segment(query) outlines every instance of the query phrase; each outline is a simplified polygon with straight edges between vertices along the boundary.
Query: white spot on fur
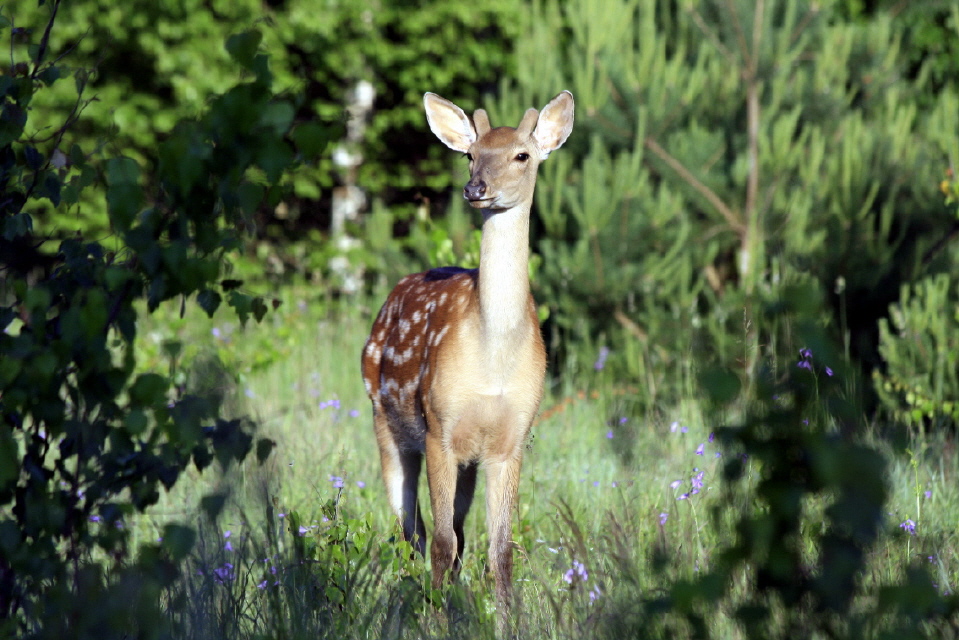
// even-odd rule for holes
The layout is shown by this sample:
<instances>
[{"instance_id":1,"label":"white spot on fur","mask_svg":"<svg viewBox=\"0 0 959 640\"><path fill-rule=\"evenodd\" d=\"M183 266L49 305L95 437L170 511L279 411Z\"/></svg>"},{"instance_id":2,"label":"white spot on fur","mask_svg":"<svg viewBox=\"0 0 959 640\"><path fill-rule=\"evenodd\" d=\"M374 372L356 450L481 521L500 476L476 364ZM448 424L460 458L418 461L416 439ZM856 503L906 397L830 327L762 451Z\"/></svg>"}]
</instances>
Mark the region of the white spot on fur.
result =
<instances>
[{"instance_id":1,"label":"white spot on fur","mask_svg":"<svg viewBox=\"0 0 959 640\"><path fill-rule=\"evenodd\" d=\"M412 394L416 391L419 382L415 379L410 379L400 390L400 398L403 399Z\"/></svg>"}]
</instances>

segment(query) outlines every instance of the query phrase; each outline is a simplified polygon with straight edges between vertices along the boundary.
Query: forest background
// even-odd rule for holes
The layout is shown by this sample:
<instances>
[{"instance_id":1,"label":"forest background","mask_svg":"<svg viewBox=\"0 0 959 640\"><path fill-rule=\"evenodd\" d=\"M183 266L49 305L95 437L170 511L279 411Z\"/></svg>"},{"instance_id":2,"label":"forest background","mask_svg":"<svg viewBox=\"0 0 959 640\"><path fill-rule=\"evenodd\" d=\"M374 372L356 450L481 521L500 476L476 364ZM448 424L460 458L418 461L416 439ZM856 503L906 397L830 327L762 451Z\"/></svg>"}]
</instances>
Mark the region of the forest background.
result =
<instances>
[{"instance_id":1,"label":"forest background","mask_svg":"<svg viewBox=\"0 0 959 640\"><path fill-rule=\"evenodd\" d=\"M569 88L578 104L573 137L543 166L533 211L531 276L550 356L549 388L522 491L538 504L521 512L517 543L524 551L530 636L651 634L721 637L929 635L957 628L955 430L959 419L959 223L955 166L959 150L959 8L954 2L589 0L385 2L34 2L3 5L9 60L3 65L0 125L0 326L0 630L27 636L212 637L359 637L362 620L382 636L491 634L482 567L482 516L476 516L457 624L422 581L422 567L397 551L376 476L371 427L357 368L363 333L390 286L406 273L449 263L476 265L479 223L457 197L467 169L427 131L421 93L432 90L467 108L486 107L494 124L516 124L522 112ZM118 593L137 593L134 604L90 605ZM598 499L587 492L592 482L618 490Z\"/></svg>"}]
</instances>

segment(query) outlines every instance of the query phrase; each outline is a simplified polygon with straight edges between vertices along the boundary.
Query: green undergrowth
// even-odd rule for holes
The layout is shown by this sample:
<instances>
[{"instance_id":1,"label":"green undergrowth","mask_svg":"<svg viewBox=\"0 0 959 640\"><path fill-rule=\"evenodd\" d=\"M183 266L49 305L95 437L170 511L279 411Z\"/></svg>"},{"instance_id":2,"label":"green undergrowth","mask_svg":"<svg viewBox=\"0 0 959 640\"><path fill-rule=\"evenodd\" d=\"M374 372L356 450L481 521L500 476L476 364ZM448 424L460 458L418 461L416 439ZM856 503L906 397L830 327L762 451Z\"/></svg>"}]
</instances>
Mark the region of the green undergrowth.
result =
<instances>
[{"instance_id":1,"label":"green undergrowth","mask_svg":"<svg viewBox=\"0 0 959 640\"><path fill-rule=\"evenodd\" d=\"M765 637L787 637L808 623L811 637L821 637L825 627L841 637L881 637L912 624L923 638L956 622L952 594L957 580L955 524L959 518L956 448L951 434L930 434L902 449L875 425L857 440L883 470L889 494L872 543L861 546L864 554L847 620L836 615L824 628L818 618L826 615L802 599L790 605L783 585L764 586L754 558L734 561L736 548L760 535L748 529L779 509L766 488L774 462L743 455L727 424L749 424L750 410L717 410L704 392L690 391L679 406L640 413L630 402L630 389L607 376L599 353L592 374L552 385L527 447L514 537L520 637L751 637L749 614L759 608ZM209 471L180 482L155 508L132 524L145 543L162 534L165 525L184 520L200 523L200 539L176 584L166 595L175 637L229 638L493 637L494 606L485 566L485 515L479 498L467 522L464 566L459 584L440 593L430 590L427 562L410 554L388 509L381 483L370 409L359 375L359 355L376 302L317 300L308 289L281 291L281 305L260 325L232 325L218 318L147 316L139 328L148 334L141 363L173 367L186 386L217 379L232 411L254 416L259 434L277 443L267 463L249 462L220 476ZM842 484L828 485L821 490L811 481L799 507L796 561L808 570L813 585ZM809 368L810 378L820 390L804 405L813 422L822 421L825 439L842 426L829 413L825 372ZM780 365L785 373L807 374L806 355ZM225 505L214 521L207 508L212 493ZM852 456L862 451L836 442L834 446ZM175 364L169 357L171 343L178 344ZM793 433L811 428L798 419ZM776 429L760 427L755 438ZM693 391L696 381L678 382ZM429 504L423 481L420 499ZM476 495L483 496L482 473Z\"/></svg>"}]
</instances>

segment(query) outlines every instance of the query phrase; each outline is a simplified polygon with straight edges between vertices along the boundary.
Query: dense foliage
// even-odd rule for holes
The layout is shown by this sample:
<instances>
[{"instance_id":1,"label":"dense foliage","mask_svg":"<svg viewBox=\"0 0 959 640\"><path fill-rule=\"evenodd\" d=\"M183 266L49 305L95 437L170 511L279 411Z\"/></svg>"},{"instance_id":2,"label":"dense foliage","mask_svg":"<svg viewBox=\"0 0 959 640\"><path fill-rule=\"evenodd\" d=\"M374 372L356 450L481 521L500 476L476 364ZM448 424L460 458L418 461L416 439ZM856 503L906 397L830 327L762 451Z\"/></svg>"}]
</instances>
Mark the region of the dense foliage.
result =
<instances>
[{"instance_id":1,"label":"dense foliage","mask_svg":"<svg viewBox=\"0 0 959 640\"><path fill-rule=\"evenodd\" d=\"M102 159L72 138L78 114L85 102L86 75L63 67L52 54L48 40L60 3L52 2L48 22L16 29L12 74L2 76L2 187L0 277L0 504L0 634L6 637L106 637L104 628L137 629L140 636L158 633L156 590L170 583L176 566L192 548L193 530L171 524L159 544L142 547L134 560L125 521L156 502L161 488L169 490L188 467L228 466L244 458L254 445L249 423L225 419L217 396L173 388L169 377L156 372L135 374L136 306L142 300L151 311L166 301L192 299L211 315L224 299L242 321L265 316L267 301L243 292L240 281L224 278L224 259L238 247L238 231L264 198L278 199L272 184L299 158L312 159L321 149L322 133L315 124L293 128L293 105L274 97L267 56L257 53L262 36L253 30L227 39L226 50L248 77L214 98L200 118L179 121L156 150L149 190L137 160L121 156ZM113 236L103 242L80 236L64 238L54 252L42 255L36 248L50 237L48 228L33 221L42 200L56 208L78 202L86 185L102 183ZM53 128L35 129L31 119L34 97L64 83L76 90L74 105ZM256 449L261 459L269 453L270 443L262 439ZM216 512L217 499L207 505Z\"/></svg>"},{"instance_id":2,"label":"dense foliage","mask_svg":"<svg viewBox=\"0 0 959 640\"><path fill-rule=\"evenodd\" d=\"M957 156L958 101L955 84L931 90L925 67L915 68L903 46L902 21L884 12L852 22L840 21L829 3L719 2L684 3L608 2L596 7L586 3L542 1L527 11L516 79L503 87L495 115L512 112L563 85L576 95L580 114L570 154L544 169L548 187L537 196L541 231L537 245L543 256L542 297L549 301L560 337L555 347L588 339L633 345L610 358L610 364L655 391L686 368L689 358L741 364L747 379L760 359L788 346L781 327L771 326L756 310L794 284L813 282L826 294L820 316L865 370L884 365L877 352L877 324L899 296L899 288L941 274L954 278L957 253L952 237L957 221L955 208L944 205L939 183ZM955 11L942 7L936 19L956 21ZM951 59L931 56L926 64L946 64Z\"/></svg>"},{"instance_id":3,"label":"dense foliage","mask_svg":"<svg viewBox=\"0 0 959 640\"><path fill-rule=\"evenodd\" d=\"M426 141L426 128L420 104L424 86L444 94L455 91L473 102L511 69L511 39L516 36L515 4L499 0L478 6L461 0L438 0L427 2L375 2L286 0L264 3L256 0L167 2L90 0L63 3L60 22L48 41L53 56L69 53L66 64L89 75L90 92L97 100L86 105L75 130L75 137L87 150L102 145L147 164L153 161L156 141L166 138L179 120L200 114L210 98L233 84L233 63L220 45L230 34L257 27L270 54L275 87L293 104L296 120L327 123L342 155L357 155L362 164L337 164L332 153L292 169L284 178L293 191L280 210L270 207L258 211L272 226L265 234L328 228L334 187L357 183L369 196L402 207L444 192L451 183L443 167L448 157ZM75 97L67 86L56 86L37 99L34 126L39 129L56 124L56 115L69 108ZM51 221L62 235L76 228L101 232L107 221L96 207L84 207ZM361 81L369 84L374 104L350 116L347 110ZM22 22L37 11L35 0L16 0L5 9ZM95 187L88 197L100 196Z\"/></svg>"},{"instance_id":4,"label":"dense foliage","mask_svg":"<svg viewBox=\"0 0 959 640\"><path fill-rule=\"evenodd\" d=\"M125 523L152 505L190 469L228 468L254 449L251 421L228 418L217 389L194 389L171 371L143 372L136 360L140 313L178 302L210 314L229 306L242 322L265 317L272 300L248 293L241 276L266 270L339 292L347 277L376 289L403 270L439 261L476 259L477 235L446 193L464 174L446 169L448 152L425 137L419 95L428 89L489 110L495 124L515 124L523 109L570 88L579 106L573 140L543 168L534 220L534 282L557 371L572 381L596 368L602 384L623 391L631 417L647 417L680 403L693 386L716 408L715 422L743 415L717 434L726 447L724 500L715 508L716 527L729 534L707 572L586 616L590 631L620 637L648 627L707 638L706 612L725 606L746 637L931 633L956 627L957 600L936 592L925 569L910 567L905 584L863 585L861 577L879 537L888 490L884 457L856 436L870 420L906 424L916 433L954 428L959 418L959 292L956 160L959 156L958 9L940 2L918 9L867 2L544 0L474 4L453 0L423 3L177 2L21 1L6 5L0 26L11 40L0 84L0 635L31 637L151 637L195 631L179 620L193 582L181 579L198 537L193 527L170 523L159 541L133 546ZM268 630L300 604L314 614L290 635L345 632L381 582L398 585L386 599L385 636L397 637L416 620L417 568L364 518L344 518L335 503L324 508L331 525L309 539L294 538L286 586L304 602L271 600ZM334 230L332 208L347 187L366 192L369 215ZM622 584L647 566L634 548L618 559ZM170 340L159 347L173 363L184 348ZM225 497L216 494L202 504L215 517ZM815 531L805 531L809 509L822 509ZM273 445L262 437L254 447L261 462ZM291 512L289 531L309 529ZM482 603L463 607L482 619ZM618 451L627 468L637 457Z\"/></svg>"}]
</instances>

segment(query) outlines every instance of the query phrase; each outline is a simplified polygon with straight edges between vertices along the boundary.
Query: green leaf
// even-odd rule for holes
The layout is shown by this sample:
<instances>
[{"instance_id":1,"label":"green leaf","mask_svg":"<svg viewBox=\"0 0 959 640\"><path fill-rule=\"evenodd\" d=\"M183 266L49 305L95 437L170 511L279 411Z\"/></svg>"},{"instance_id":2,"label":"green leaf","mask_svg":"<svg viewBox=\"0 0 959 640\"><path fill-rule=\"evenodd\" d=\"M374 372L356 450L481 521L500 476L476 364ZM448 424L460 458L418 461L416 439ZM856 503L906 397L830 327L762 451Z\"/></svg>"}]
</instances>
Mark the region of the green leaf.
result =
<instances>
[{"instance_id":1,"label":"green leaf","mask_svg":"<svg viewBox=\"0 0 959 640\"><path fill-rule=\"evenodd\" d=\"M3 424L0 428L0 492L4 491L17 480L21 466L18 457L18 447L16 442L13 437L12 431L9 425Z\"/></svg>"},{"instance_id":2,"label":"green leaf","mask_svg":"<svg viewBox=\"0 0 959 640\"><path fill-rule=\"evenodd\" d=\"M233 308L243 326L248 319L252 308L252 297L235 290L229 292L227 299L229 306Z\"/></svg>"},{"instance_id":3,"label":"green leaf","mask_svg":"<svg viewBox=\"0 0 959 640\"><path fill-rule=\"evenodd\" d=\"M247 181L243 181L236 190L236 196L240 207L245 214L250 215L254 214L263 200L265 193L265 189L260 185Z\"/></svg>"},{"instance_id":4,"label":"green leaf","mask_svg":"<svg viewBox=\"0 0 959 640\"><path fill-rule=\"evenodd\" d=\"M739 376L727 369L717 368L712 368L701 372L699 378L700 384L712 402L719 405L727 404L736 399L741 390L741 382Z\"/></svg>"},{"instance_id":5,"label":"green leaf","mask_svg":"<svg viewBox=\"0 0 959 640\"><path fill-rule=\"evenodd\" d=\"M268 308L263 298L259 296L252 298L251 305L251 309L255 319L258 323L262 321L268 311Z\"/></svg>"},{"instance_id":6,"label":"green leaf","mask_svg":"<svg viewBox=\"0 0 959 640\"><path fill-rule=\"evenodd\" d=\"M285 135L288 131L293 121L295 113L294 107L288 102L285 101L269 102L263 111L260 120L260 124L270 128L277 135Z\"/></svg>"},{"instance_id":7,"label":"green leaf","mask_svg":"<svg viewBox=\"0 0 959 640\"><path fill-rule=\"evenodd\" d=\"M130 228L143 203L143 194L138 182L140 172L139 167L135 161L129 158L121 157L108 160L106 169L108 213L113 224L121 231L125 231Z\"/></svg>"},{"instance_id":8,"label":"green leaf","mask_svg":"<svg viewBox=\"0 0 959 640\"><path fill-rule=\"evenodd\" d=\"M2 223L3 237L8 240L14 240L19 237L25 236L32 232L33 228L33 224L32 217L27 213L19 213L7 216L5 219L0 218L0 223Z\"/></svg>"},{"instance_id":9,"label":"green leaf","mask_svg":"<svg viewBox=\"0 0 959 640\"><path fill-rule=\"evenodd\" d=\"M281 139L270 139L263 142L259 149L257 160L258 165L264 170L270 182L277 182L285 170L290 167L294 159L294 155L292 150L286 142Z\"/></svg>"},{"instance_id":10,"label":"green leaf","mask_svg":"<svg viewBox=\"0 0 959 640\"><path fill-rule=\"evenodd\" d=\"M132 401L140 405L147 406L156 406L166 404L166 396L169 386L169 382L167 378L155 373L147 373L138 375L129 392Z\"/></svg>"},{"instance_id":11,"label":"green leaf","mask_svg":"<svg viewBox=\"0 0 959 640\"><path fill-rule=\"evenodd\" d=\"M256 456L258 464L263 464L268 458L275 447L277 443L273 440L268 438L261 438L257 441L256 450Z\"/></svg>"},{"instance_id":12,"label":"green leaf","mask_svg":"<svg viewBox=\"0 0 959 640\"><path fill-rule=\"evenodd\" d=\"M49 86L62 77L59 67L52 65L42 70L37 76L38 79L46 85Z\"/></svg>"},{"instance_id":13,"label":"green leaf","mask_svg":"<svg viewBox=\"0 0 959 640\"><path fill-rule=\"evenodd\" d=\"M257 30L250 30L242 33L231 35L227 40L225 45L228 52L234 60L245 68L252 70L255 56L262 40L262 33Z\"/></svg>"},{"instance_id":14,"label":"green leaf","mask_svg":"<svg viewBox=\"0 0 959 640\"><path fill-rule=\"evenodd\" d=\"M0 114L0 147L5 147L20 138L27 120L27 113L20 105L12 103L7 103Z\"/></svg>"},{"instance_id":15,"label":"green leaf","mask_svg":"<svg viewBox=\"0 0 959 640\"><path fill-rule=\"evenodd\" d=\"M27 166L33 171L39 170L44 161L43 155L34 147L30 145L28 145L23 148L24 159Z\"/></svg>"},{"instance_id":16,"label":"green leaf","mask_svg":"<svg viewBox=\"0 0 959 640\"><path fill-rule=\"evenodd\" d=\"M9 357L0 358L0 391L8 386L16 377L20 372L22 368L22 361Z\"/></svg>"},{"instance_id":17,"label":"green leaf","mask_svg":"<svg viewBox=\"0 0 959 640\"><path fill-rule=\"evenodd\" d=\"M124 419L124 426L129 433L134 436L138 436L144 432L148 425L147 417L143 410L138 408L134 408L128 413Z\"/></svg>"},{"instance_id":18,"label":"green leaf","mask_svg":"<svg viewBox=\"0 0 959 640\"><path fill-rule=\"evenodd\" d=\"M226 291L230 291L238 288L243 285L243 280L235 279L225 279L221 281L221 287Z\"/></svg>"},{"instance_id":19,"label":"green leaf","mask_svg":"<svg viewBox=\"0 0 959 640\"><path fill-rule=\"evenodd\" d=\"M106 166L106 179L108 185L128 184L131 183L135 184L139 182L140 172L139 166L133 158L123 157L116 157L108 160Z\"/></svg>"},{"instance_id":20,"label":"green leaf","mask_svg":"<svg viewBox=\"0 0 959 640\"><path fill-rule=\"evenodd\" d=\"M204 496L201 500L201 507L205 514L209 517L211 521L215 521L219 516L226 504L227 498L226 494L220 493Z\"/></svg>"},{"instance_id":21,"label":"green leaf","mask_svg":"<svg viewBox=\"0 0 959 640\"><path fill-rule=\"evenodd\" d=\"M291 137L299 154L307 161L314 161L320 156L330 143L331 137L327 128L316 123L310 122L297 125L291 134Z\"/></svg>"},{"instance_id":22,"label":"green leaf","mask_svg":"<svg viewBox=\"0 0 959 640\"><path fill-rule=\"evenodd\" d=\"M186 558L193 548L196 540L196 533L192 528L178 524L167 524L164 528L162 534L162 546L176 563Z\"/></svg>"},{"instance_id":23,"label":"green leaf","mask_svg":"<svg viewBox=\"0 0 959 640\"><path fill-rule=\"evenodd\" d=\"M221 303L222 299L220 295L217 292L210 289L204 289L197 294L197 302L211 319Z\"/></svg>"}]
</instances>

